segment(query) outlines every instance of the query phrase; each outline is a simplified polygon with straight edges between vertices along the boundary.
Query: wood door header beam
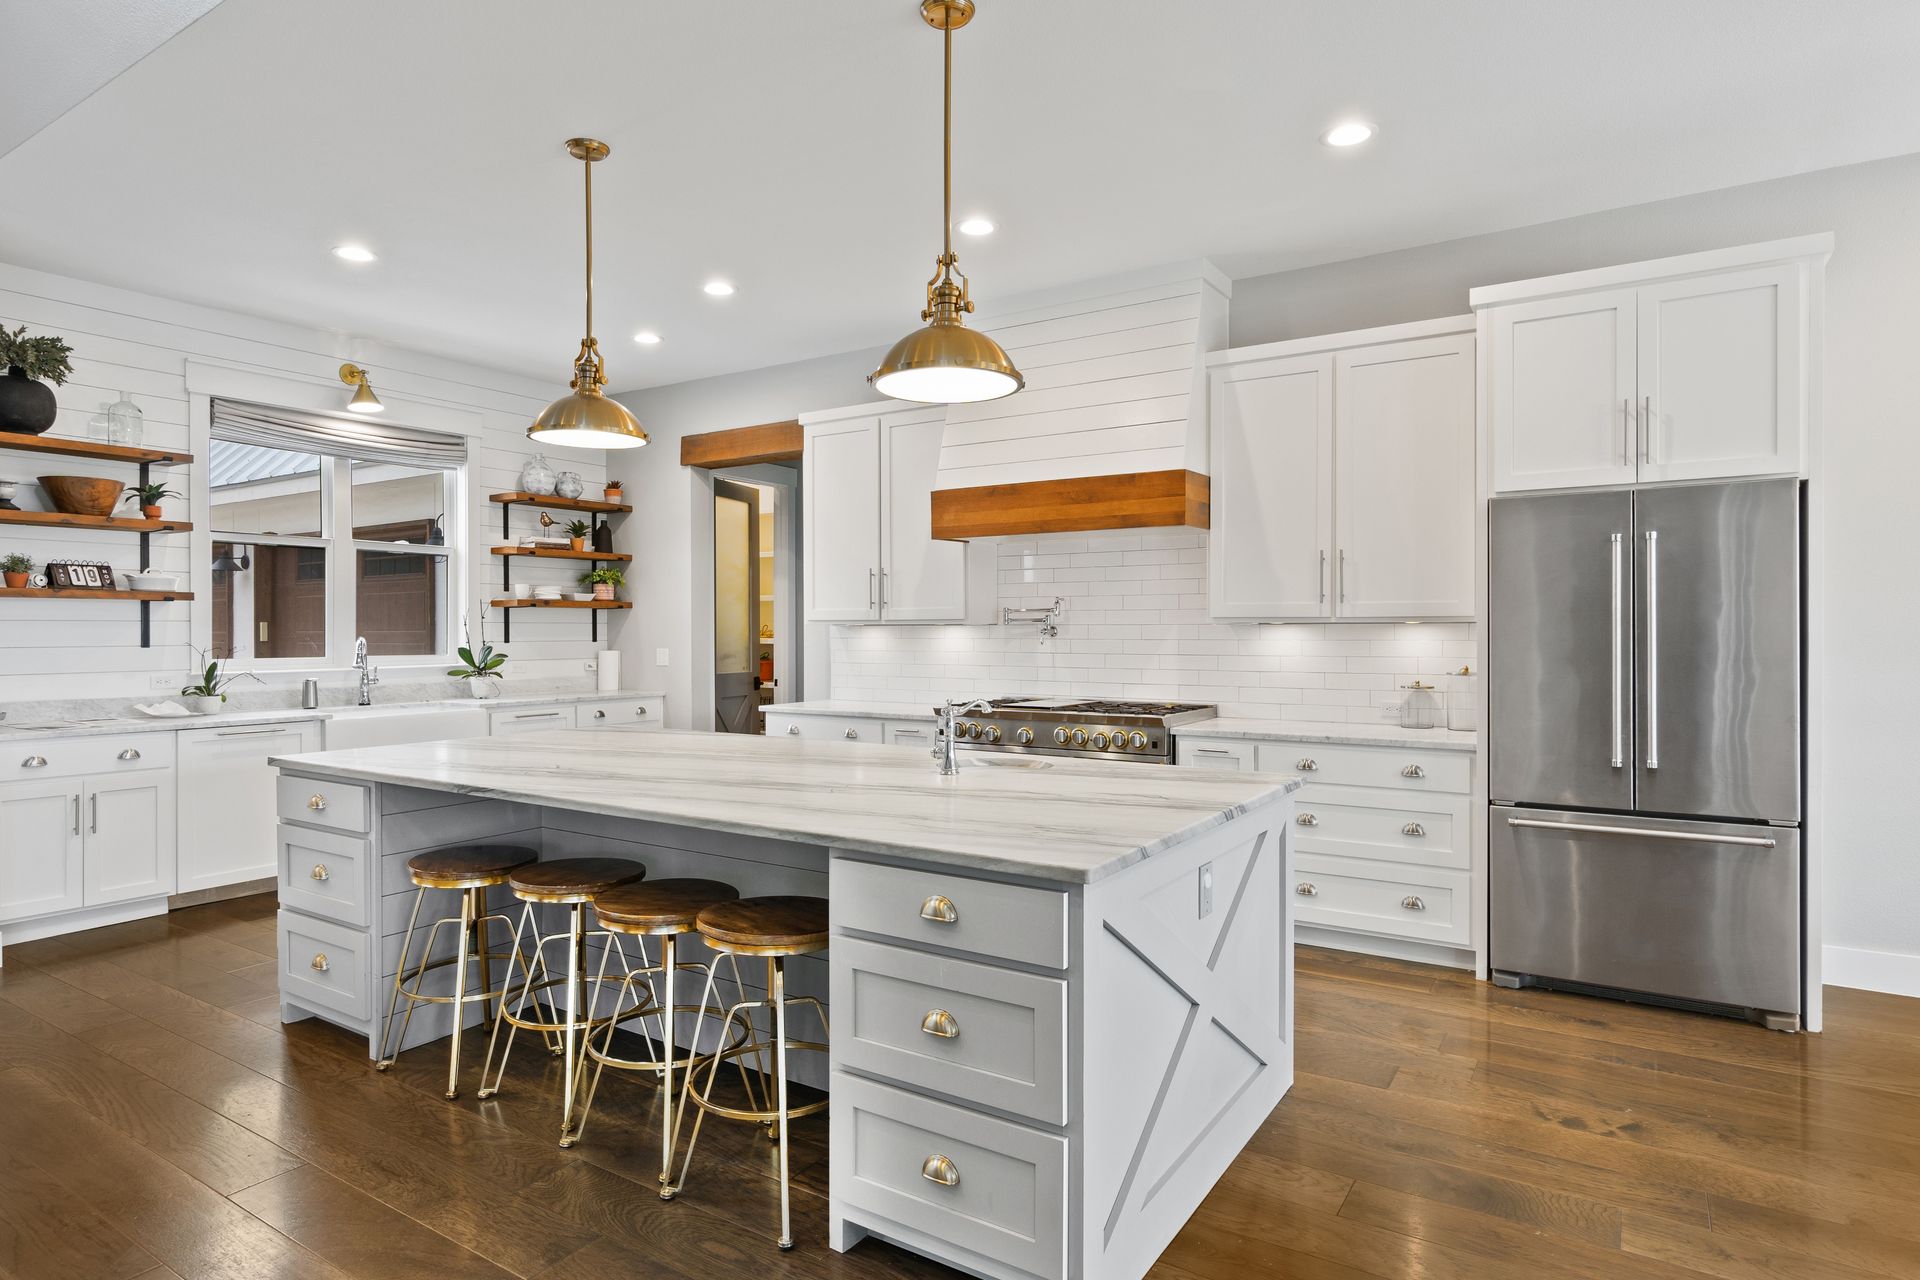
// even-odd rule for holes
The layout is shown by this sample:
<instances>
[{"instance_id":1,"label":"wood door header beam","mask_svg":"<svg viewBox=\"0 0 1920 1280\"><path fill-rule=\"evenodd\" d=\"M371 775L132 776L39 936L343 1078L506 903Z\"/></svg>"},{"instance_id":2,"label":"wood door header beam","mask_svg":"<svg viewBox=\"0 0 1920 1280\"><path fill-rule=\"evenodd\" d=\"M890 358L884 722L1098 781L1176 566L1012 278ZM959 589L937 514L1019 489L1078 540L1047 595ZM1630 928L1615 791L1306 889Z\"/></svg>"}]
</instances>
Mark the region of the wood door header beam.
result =
<instances>
[{"instance_id":1,"label":"wood door header beam","mask_svg":"<svg viewBox=\"0 0 1920 1280\"><path fill-rule=\"evenodd\" d=\"M1167 470L939 490L932 493L932 534L936 539L955 540L1033 533L1155 527L1210 527L1210 477L1188 470Z\"/></svg>"},{"instance_id":2,"label":"wood door header beam","mask_svg":"<svg viewBox=\"0 0 1920 1280\"><path fill-rule=\"evenodd\" d=\"M794 461L801 458L803 450L803 431L798 419L683 436L680 442L680 465L713 468L737 467L770 462Z\"/></svg>"}]
</instances>

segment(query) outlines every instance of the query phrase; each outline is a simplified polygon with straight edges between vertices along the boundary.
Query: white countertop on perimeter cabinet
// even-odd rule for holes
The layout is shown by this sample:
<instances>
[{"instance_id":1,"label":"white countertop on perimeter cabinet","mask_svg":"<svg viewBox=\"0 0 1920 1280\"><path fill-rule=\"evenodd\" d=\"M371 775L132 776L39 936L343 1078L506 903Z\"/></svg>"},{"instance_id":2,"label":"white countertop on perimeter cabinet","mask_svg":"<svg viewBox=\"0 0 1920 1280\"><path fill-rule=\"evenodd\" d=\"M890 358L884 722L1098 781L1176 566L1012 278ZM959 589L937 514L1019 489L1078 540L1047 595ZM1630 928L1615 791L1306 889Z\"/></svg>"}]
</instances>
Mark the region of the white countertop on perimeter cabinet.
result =
<instances>
[{"instance_id":1,"label":"white countertop on perimeter cabinet","mask_svg":"<svg viewBox=\"0 0 1920 1280\"><path fill-rule=\"evenodd\" d=\"M876 704L823 699L785 703L769 703L761 709L766 714L824 715L835 717L933 721L936 717L930 703L888 703Z\"/></svg>"},{"instance_id":2,"label":"white countertop on perimeter cabinet","mask_svg":"<svg viewBox=\"0 0 1920 1280\"><path fill-rule=\"evenodd\" d=\"M1276 719L1221 717L1179 725L1173 729L1175 735L1207 738L1389 746L1412 746L1468 752L1475 750L1479 739L1474 732L1443 729L1408 729L1386 724L1284 721Z\"/></svg>"},{"instance_id":3,"label":"white countertop on perimeter cabinet","mask_svg":"<svg viewBox=\"0 0 1920 1280\"><path fill-rule=\"evenodd\" d=\"M617 735L564 730L498 738L478 738L275 757L271 762L289 773L401 785L683 826L797 841L1067 883L1092 883L1286 795L1301 784L1290 775L1115 768L1109 763L1047 761L985 753L967 753L957 776L941 776L923 755L878 745L776 741L745 735L681 732Z\"/></svg>"}]
</instances>

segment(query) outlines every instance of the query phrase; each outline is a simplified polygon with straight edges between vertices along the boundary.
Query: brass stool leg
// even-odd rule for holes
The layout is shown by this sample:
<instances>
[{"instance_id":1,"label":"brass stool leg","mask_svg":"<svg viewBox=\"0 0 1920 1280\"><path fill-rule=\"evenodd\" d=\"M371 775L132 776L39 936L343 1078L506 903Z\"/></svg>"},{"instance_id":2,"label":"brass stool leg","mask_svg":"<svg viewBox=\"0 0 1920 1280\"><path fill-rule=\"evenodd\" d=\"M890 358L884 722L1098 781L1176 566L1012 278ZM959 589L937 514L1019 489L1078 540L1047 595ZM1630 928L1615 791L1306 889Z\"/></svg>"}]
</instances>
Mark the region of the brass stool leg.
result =
<instances>
[{"instance_id":1,"label":"brass stool leg","mask_svg":"<svg viewBox=\"0 0 1920 1280\"><path fill-rule=\"evenodd\" d=\"M466 993L466 981L470 947L474 934L473 924L475 915L474 894L478 891L471 888L461 891L461 916L458 937L458 953L455 960L455 976L448 1083L444 1096L450 1101L459 1097L458 1083Z\"/></svg>"},{"instance_id":2,"label":"brass stool leg","mask_svg":"<svg viewBox=\"0 0 1920 1280\"><path fill-rule=\"evenodd\" d=\"M674 1025L676 1019L675 996L676 935L669 933L662 938L662 960L665 1000L661 1016L663 1036L662 1143L662 1160L659 1178L663 1191L669 1179L671 1159L675 1143L674 1128L675 1111L673 1093Z\"/></svg>"},{"instance_id":3,"label":"brass stool leg","mask_svg":"<svg viewBox=\"0 0 1920 1280\"><path fill-rule=\"evenodd\" d=\"M581 1011L582 999L580 972L584 956L583 914L584 903L572 903L568 909L567 961L566 979L567 1015L561 1029L563 1046L563 1113L559 1146L564 1148L572 1146L577 1139L573 1126L577 1061L575 1038Z\"/></svg>"},{"instance_id":4,"label":"brass stool leg","mask_svg":"<svg viewBox=\"0 0 1920 1280\"><path fill-rule=\"evenodd\" d=\"M501 1001L502 1016L496 1020L490 1038L477 1097L484 1099L497 1095L504 1076L516 1028L505 1015L505 1003L513 983L513 972L517 961L526 976L513 1014L516 1018L523 1012L534 982L532 964L522 956L520 938L532 915L532 903L527 903L513 930L508 972L502 986ZM492 1086L487 1085L488 1072L493 1070L493 1053L498 1044L502 1024L508 1027L507 1041Z\"/></svg>"},{"instance_id":5,"label":"brass stool leg","mask_svg":"<svg viewBox=\"0 0 1920 1280\"><path fill-rule=\"evenodd\" d=\"M376 1071L385 1072L391 1067L398 1050L391 1056L387 1051L388 1040L392 1033L394 1015L400 998L404 979L408 952L426 890L423 885L417 891L395 976L387 1017L382 1029L380 1058L376 1063Z\"/></svg>"},{"instance_id":6,"label":"brass stool leg","mask_svg":"<svg viewBox=\"0 0 1920 1280\"><path fill-rule=\"evenodd\" d=\"M663 1200L672 1200L684 1185L705 1112L703 1108L697 1108L695 1120L678 1182L669 1178L663 1182L660 1194ZM718 964L709 966L691 1043L696 1052L700 1033L705 1025L708 1009L717 996L716 979ZM675 1109L672 1130L675 1141L683 1123L688 1098L693 1092L696 1069L691 1063L685 1075L681 1096ZM714 1076L717 1071L726 1039L727 1028L731 1021L730 1017L722 1022L710 1064L707 1089L710 1094Z\"/></svg>"},{"instance_id":7,"label":"brass stool leg","mask_svg":"<svg viewBox=\"0 0 1920 1280\"><path fill-rule=\"evenodd\" d=\"M784 957L775 956L773 960L773 1010L775 1026L775 1050L781 1217L781 1229L778 1245L784 1251L793 1247L790 1225L789 1188L787 1045Z\"/></svg>"},{"instance_id":8,"label":"brass stool leg","mask_svg":"<svg viewBox=\"0 0 1920 1280\"><path fill-rule=\"evenodd\" d=\"M488 952L486 933L487 908L486 899L486 889L482 887L470 891L475 897L472 928L474 950L477 955L481 991L488 997L480 1000L484 1024L490 1031L494 1018L491 1007L490 958Z\"/></svg>"}]
</instances>

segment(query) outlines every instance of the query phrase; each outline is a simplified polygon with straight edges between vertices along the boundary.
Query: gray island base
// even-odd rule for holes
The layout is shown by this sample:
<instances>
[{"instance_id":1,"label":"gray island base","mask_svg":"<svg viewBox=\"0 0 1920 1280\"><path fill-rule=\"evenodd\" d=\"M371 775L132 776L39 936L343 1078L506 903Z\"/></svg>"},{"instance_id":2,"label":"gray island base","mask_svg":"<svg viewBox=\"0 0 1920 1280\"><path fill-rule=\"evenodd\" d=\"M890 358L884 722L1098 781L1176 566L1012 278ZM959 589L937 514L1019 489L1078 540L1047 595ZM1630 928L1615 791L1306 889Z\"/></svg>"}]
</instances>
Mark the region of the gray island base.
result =
<instances>
[{"instance_id":1,"label":"gray island base","mask_svg":"<svg viewBox=\"0 0 1920 1280\"><path fill-rule=\"evenodd\" d=\"M915 751L713 734L553 732L280 757L280 982L283 1019L322 1018L367 1036L372 1056L413 895L404 864L414 852L459 843L522 843L551 856L620 856L644 862L651 878L706 875L751 894L802 893L830 899L833 939L826 957L795 960L789 990L830 999L832 1057L810 1079L830 1089L830 1243L845 1251L870 1234L982 1277L1127 1280L1143 1275L1293 1082L1292 916L1285 875L1293 777L973 754L951 778ZM409 1046L448 1034L447 1005L416 1013ZM927 1035L922 1020L943 1009L960 1034ZM556 1100L502 1096L502 1105L557 1106ZM922 1174L941 1155L952 1184ZM497 911L518 906L501 890Z\"/></svg>"}]
</instances>

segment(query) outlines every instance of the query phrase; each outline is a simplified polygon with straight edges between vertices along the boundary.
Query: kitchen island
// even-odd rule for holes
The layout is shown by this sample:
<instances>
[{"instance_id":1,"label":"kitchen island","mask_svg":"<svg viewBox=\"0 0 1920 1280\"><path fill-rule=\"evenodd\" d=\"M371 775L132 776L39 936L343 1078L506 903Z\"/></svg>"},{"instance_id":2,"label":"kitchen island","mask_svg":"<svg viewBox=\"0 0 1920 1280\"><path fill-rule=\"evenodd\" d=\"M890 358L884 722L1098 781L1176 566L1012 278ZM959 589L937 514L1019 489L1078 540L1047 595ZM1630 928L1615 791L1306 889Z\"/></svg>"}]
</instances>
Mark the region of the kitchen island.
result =
<instances>
[{"instance_id":1,"label":"kitchen island","mask_svg":"<svg viewBox=\"0 0 1920 1280\"><path fill-rule=\"evenodd\" d=\"M790 989L830 997L835 1020L830 1067L831 1243L846 1250L870 1233L977 1274L998 1277L1140 1277L1289 1087L1292 1079L1292 922L1285 876L1292 777L969 754L953 777L916 751L694 733L619 735L554 732L279 757L282 1018L322 1017L367 1036L371 1056L412 895L404 862L420 850L473 841L529 845L549 856L625 856L645 863L652 878L696 875L726 880L745 894L806 893L829 898L834 940L822 963L793 964ZM410 1045L446 1033L445 1005L415 1017ZM921 1032L924 1010L947 1010L963 1030L951 1039ZM941 1154L960 1175L948 1186L922 1176L922 1162Z\"/></svg>"}]
</instances>

